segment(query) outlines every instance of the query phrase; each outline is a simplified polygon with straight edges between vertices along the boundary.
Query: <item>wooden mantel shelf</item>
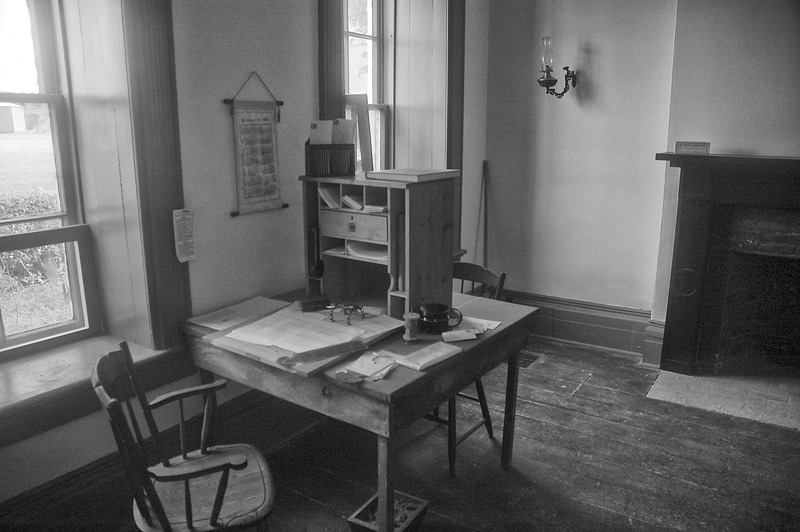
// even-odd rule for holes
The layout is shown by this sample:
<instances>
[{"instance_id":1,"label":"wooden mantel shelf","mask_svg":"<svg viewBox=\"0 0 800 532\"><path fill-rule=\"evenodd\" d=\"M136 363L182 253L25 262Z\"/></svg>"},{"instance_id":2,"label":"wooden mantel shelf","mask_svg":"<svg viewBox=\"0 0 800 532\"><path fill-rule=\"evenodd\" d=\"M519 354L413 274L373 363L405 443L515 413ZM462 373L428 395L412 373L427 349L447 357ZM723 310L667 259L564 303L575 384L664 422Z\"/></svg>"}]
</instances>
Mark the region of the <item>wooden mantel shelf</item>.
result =
<instances>
[{"instance_id":1,"label":"wooden mantel shelf","mask_svg":"<svg viewBox=\"0 0 800 532\"><path fill-rule=\"evenodd\" d=\"M793 168L800 170L800 157L770 156L719 154L698 155L694 154L677 154L673 152L656 153L656 160L669 161L671 167L704 166L737 166L746 165L753 169L764 168L782 169Z\"/></svg>"}]
</instances>

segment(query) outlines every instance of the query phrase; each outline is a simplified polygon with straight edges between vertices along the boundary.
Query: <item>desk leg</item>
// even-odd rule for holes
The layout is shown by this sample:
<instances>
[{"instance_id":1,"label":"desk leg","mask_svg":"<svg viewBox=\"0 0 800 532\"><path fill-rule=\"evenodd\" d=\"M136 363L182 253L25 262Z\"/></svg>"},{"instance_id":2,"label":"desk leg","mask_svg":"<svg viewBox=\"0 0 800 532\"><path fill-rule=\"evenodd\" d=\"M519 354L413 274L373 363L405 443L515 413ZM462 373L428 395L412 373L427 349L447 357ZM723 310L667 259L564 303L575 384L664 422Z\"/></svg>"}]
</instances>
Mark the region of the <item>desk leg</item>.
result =
<instances>
[{"instance_id":1,"label":"desk leg","mask_svg":"<svg viewBox=\"0 0 800 532\"><path fill-rule=\"evenodd\" d=\"M518 386L518 375L519 371L518 362L518 355L516 352L508 359L507 366L507 379L503 434L501 457L501 467L508 470L512 458L513 444L515 429L516 410Z\"/></svg>"},{"instance_id":2,"label":"desk leg","mask_svg":"<svg viewBox=\"0 0 800 532\"><path fill-rule=\"evenodd\" d=\"M394 460L393 451L394 442L390 438L382 436L378 436L378 488L377 492L378 500L378 509L376 517L379 532L393 532L394 528L394 485L393 464Z\"/></svg>"}]
</instances>

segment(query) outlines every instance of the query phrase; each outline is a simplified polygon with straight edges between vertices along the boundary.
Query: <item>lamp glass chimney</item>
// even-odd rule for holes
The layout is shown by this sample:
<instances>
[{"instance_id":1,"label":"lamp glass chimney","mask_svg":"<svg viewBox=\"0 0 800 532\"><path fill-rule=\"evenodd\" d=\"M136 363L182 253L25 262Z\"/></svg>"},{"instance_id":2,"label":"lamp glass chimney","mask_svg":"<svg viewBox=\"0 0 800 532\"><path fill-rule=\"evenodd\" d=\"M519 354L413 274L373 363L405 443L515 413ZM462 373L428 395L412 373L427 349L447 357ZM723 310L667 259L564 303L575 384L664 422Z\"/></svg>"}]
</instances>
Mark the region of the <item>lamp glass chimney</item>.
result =
<instances>
[{"instance_id":1,"label":"lamp glass chimney","mask_svg":"<svg viewBox=\"0 0 800 532\"><path fill-rule=\"evenodd\" d=\"M542 63L542 72L548 69L552 70L553 61L552 54L551 43L551 39L548 35L542 38L543 45L541 61Z\"/></svg>"}]
</instances>

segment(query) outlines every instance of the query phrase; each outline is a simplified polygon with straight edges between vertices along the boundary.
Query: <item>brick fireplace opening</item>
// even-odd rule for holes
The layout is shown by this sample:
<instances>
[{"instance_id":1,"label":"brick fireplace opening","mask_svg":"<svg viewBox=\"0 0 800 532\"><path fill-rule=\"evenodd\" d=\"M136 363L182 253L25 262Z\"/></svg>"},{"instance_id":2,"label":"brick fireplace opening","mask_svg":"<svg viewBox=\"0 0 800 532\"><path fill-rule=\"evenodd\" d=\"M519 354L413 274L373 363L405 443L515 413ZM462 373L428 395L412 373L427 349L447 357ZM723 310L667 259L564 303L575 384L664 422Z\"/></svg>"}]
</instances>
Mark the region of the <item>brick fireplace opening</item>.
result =
<instances>
[{"instance_id":1,"label":"brick fireplace opening","mask_svg":"<svg viewBox=\"0 0 800 532\"><path fill-rule=\"evenodd\" d=\"M714 374L749 374L761 371L775 365L800 367L800 211L735 205L721 205L713 209L710 230L706 288L701 309L700 342L705 348L697 353L698 365L712 367Z\"/></svg>"},{"instance_id":2,"label":"brick fireplace opening","mask_svg":"<svg viewBox=\"0 0 800 532\"><path fill-rule=\"evenodd\" d=\"M655 157L681 169L673 260L661 363L661 369L688 374L749 374L774 365L796 368L800 366L800 158L680 155L665 153Z\"/></svg>"}]
</instances>

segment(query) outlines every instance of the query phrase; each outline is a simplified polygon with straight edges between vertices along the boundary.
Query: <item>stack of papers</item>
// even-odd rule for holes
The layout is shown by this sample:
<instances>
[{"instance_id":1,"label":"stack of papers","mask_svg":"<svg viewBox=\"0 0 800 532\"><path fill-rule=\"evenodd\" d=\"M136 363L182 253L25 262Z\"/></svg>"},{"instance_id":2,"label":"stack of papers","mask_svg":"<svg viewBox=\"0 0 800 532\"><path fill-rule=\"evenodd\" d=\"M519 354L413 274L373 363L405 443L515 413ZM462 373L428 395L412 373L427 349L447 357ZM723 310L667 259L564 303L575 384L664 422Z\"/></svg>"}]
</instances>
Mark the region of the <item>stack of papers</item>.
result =
<instances>
[{"instance_id":1,"label":"stack of papers","mask_svg":"<svg viewBox=\"0 0 800 532\"><path fill-rule=\"evenodd\" d=\"M488 330L492 330L499 326L500 322L464 316L461 323L455 329L441 333L443 340L447 342L475 339L477 335L482 334Z\"/></svg>"},{"instance_id":2,"label":"stack of papers","mask_svg":"<svg viewBox=\"0 0 800 532\"><path fill-rule=\"evenodd\" d=\"M342 371L351 379L360 379L370 381L380 380L387 376L389 372L397 366L397 363L392 355L382 351L377 353L369 351L360 356L359 358L348 365ZM345 378L342 380L349 380Z\"/></svg>"},{"instance_id":3,"label":"stack of papers","mask_svg":"<svg viewBox=\"0 0 800 532\"><path fill-rule=\"evenodd\" d=\"M348 207L355 210L363 210L363 196L352 194L347 194L342 197L342 202Z\"/></svg>"},{"instance_id":4,"label":"stack of papers","mask_svg":"<svg viewBox=\"0 0 800 532\"><path fill-rule=\"evenodd\" d=\"M324 186L320 186L318 189L319 196L320 196L328 208L340 208L340 204L337 197L336 193Z\"/></svg>"},{"instance_id":5,"label":"stack of papers","mask_svg":"<svg viewBox=\"0 0 800 532\"><path fill-rule=\"evenodd\" d=\"M301 353L351 341L365 334L365 330L355 326L348 326L320 319L319 315L299 312L287 308L236 329L228 333L228 337L245 342L266 346L274 346L295 353Z\"/></svg>"},{"instance_id":6,"label":"stack of papers","mask_svg":"<svg viewBox=\"0 0 800 532\"><path fill-rule=\"evenodd\" d=\"M461 347L441 342L427 346L413 353L404 356L381 350L381 354L393 357L398 364L413 369L420 371L445 360L461 352Z\"/></svg>"},{"instance_id":7,"label":"stack of papers","mask_svg":"<svg viewBox=\"0 0 800 532\"><path fill-rule=\"evenodd\" d=\"M439 169L417 168L402 168L400 169L394 169L367 171L365 175L366 179L374 179L407 182L415 183L461 176L461 171L457 169Z\"/></svg>"},{"instance_id":8,"label":"stack of papers","mask_svg":"<svg viewBox=\"0 0 800 532\"><path fill-rule=\"evenodd\" d=\"M365 242L351 241L347 243L347 254L355 257L379 261L388 261L388 249L386 245L373 244Z\"/></svg>"},{"instance_id":9,"label":"stack of papers","mask_svg":"<svg viewBox=\"0 0 800 532\"><path fill-rule=\"evenodd\" d=\"M402 328L404 323L385 314L363 317L354 315L349 326L341 316L334 322L330 321L328 312L312 312L304 313L293 305L264 316L253 318L237 327L220 331L208 336L212 344L255 359L275 367L305 376L311 376L337 362L354 354L360 350L347 347L358 344L363 348ZM294 358L301 361L291 365L283 364L281 360L301 354L306 356Z\"/></svg>"},{"instance_id":10,"label":"stack of papers","mask_svg":"<svg viewBox=\"0 0 800 532\"><path fill-rule=\"evenodd\" d=\"M334 120L320 120L312 122L310 128L309 143L314 145L325 144L354 144L355 120L339 118Z\"/></svg>"}]
</instances>

